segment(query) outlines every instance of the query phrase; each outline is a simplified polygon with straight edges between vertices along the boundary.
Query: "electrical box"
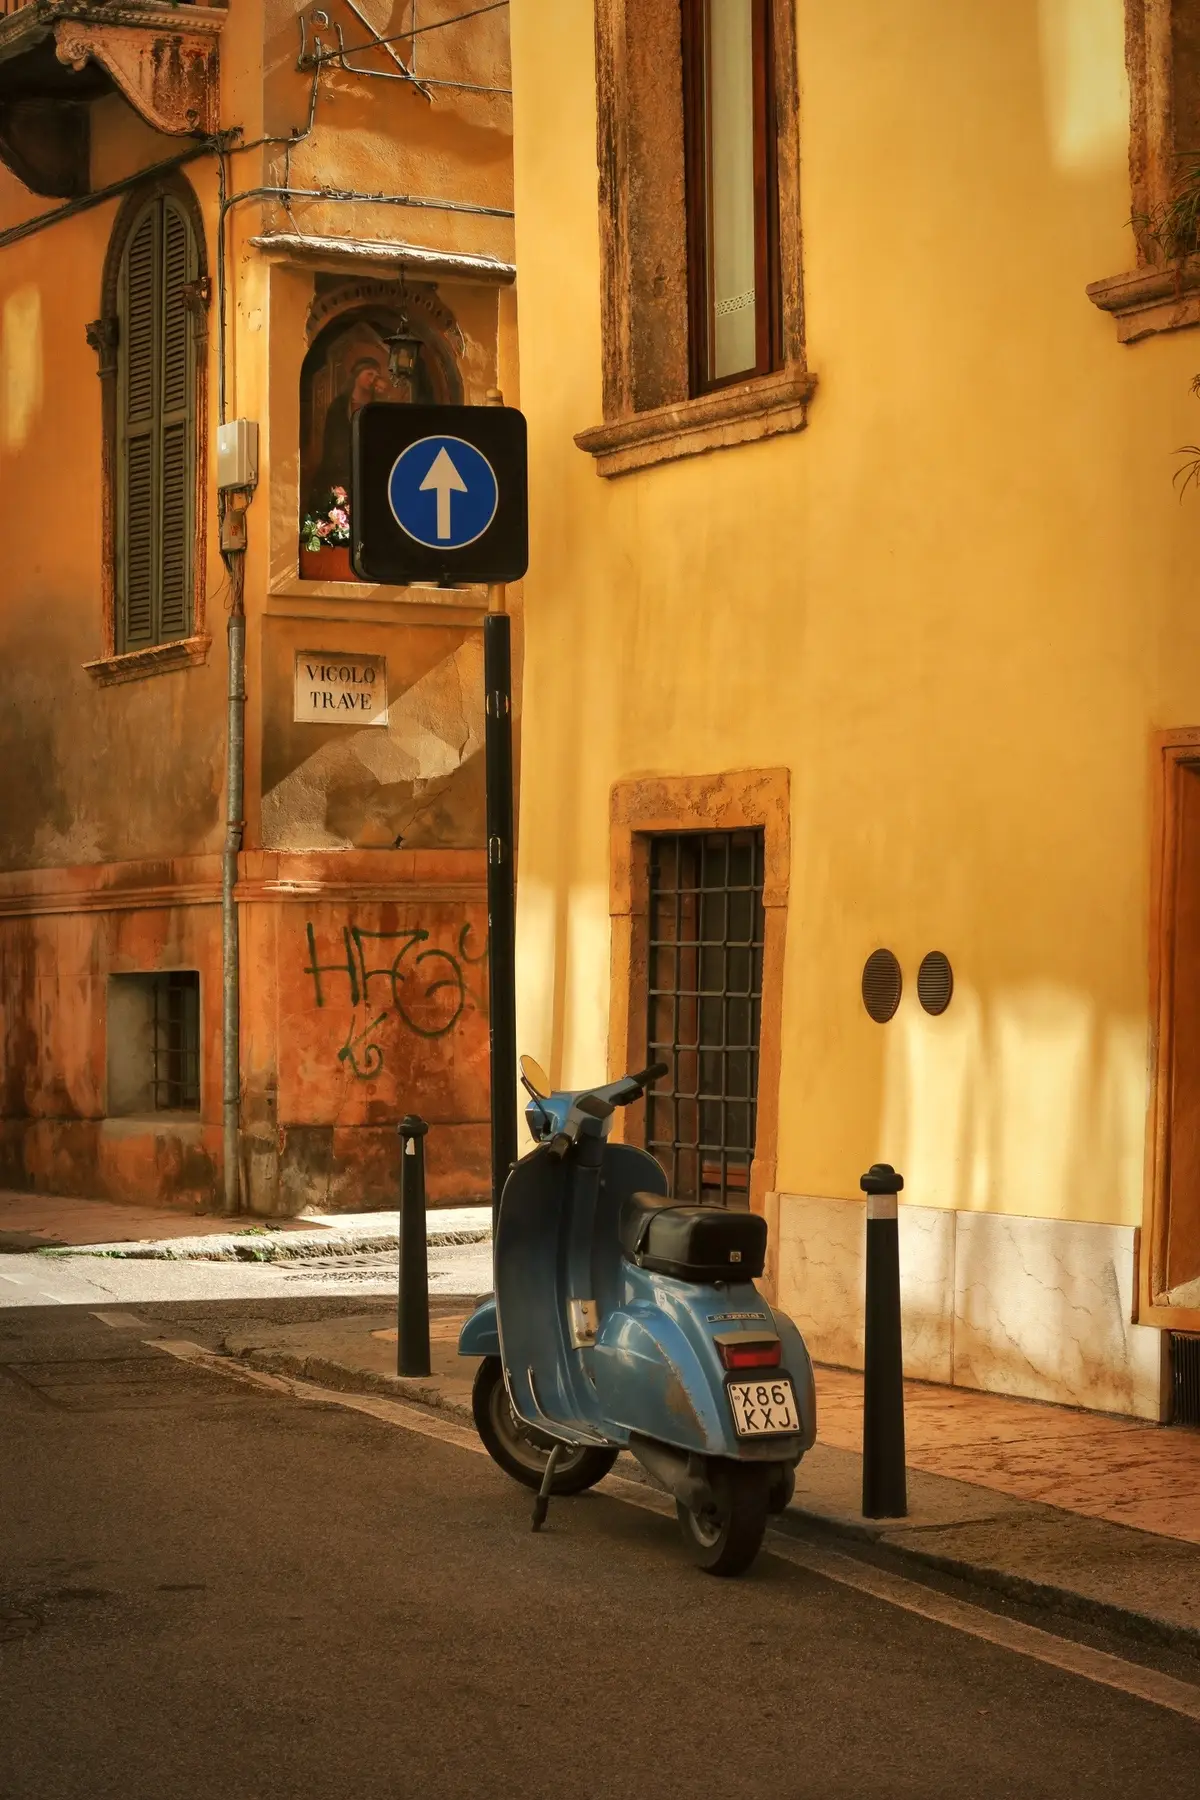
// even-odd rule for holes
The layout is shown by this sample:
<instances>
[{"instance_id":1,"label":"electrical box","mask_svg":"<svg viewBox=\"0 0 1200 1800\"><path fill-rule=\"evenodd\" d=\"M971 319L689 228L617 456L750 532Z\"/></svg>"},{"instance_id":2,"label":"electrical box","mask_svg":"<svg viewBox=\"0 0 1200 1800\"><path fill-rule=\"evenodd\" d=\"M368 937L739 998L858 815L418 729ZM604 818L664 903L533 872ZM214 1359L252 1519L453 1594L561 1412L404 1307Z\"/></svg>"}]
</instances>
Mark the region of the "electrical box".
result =
<instances>
[{"instance_id":1,"label":"electrical box","mask_svg":"<svg viewBox=\"0 0 1200 1800\"><path fill-rule=\"evenodd\" d=\"M217 435L217 485L219 490L238 489L250 489L256 486L258 477L258 446L259 428L256 420L236 419L218 426Z\"/></svg>"}]
</instances>

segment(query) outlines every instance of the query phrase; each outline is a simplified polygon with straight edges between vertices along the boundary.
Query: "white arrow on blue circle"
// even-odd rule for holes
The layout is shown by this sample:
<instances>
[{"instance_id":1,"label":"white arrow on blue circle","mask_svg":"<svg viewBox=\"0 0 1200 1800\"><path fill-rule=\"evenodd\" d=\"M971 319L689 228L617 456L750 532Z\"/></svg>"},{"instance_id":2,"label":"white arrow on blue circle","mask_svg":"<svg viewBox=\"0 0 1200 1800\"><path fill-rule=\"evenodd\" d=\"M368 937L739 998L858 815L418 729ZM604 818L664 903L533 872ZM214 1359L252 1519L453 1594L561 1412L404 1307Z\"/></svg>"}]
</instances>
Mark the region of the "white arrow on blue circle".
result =
<instances>
[{"instance_id":1,"label":"white arrow on blue circle","mask_svg":"<svg viewBox=\"0 0 1200 1800\"><path fill-rule=\"evenodd\" d=\"M468 488L443 444L420 487L421 492L432 491L436 492L437 510L436 534L439 540L449 540L451 536L451 494L455 492L466 493Z\"/></svg>"},{"instance_id":2,"label":"white arrow on blue circle","mask_svg":"<svg viewBox=\"0 0 1200 1800\"><path fill-rule=\"evenodd\" d=\"M424 437L409 445L397 458L388 477L388 500L395 522L408 537L429 548L454 552L477 540L491 526L499 504L499 483L495 469L478 447L466 439L448 433Z\"/></svg>"}]
</instances>

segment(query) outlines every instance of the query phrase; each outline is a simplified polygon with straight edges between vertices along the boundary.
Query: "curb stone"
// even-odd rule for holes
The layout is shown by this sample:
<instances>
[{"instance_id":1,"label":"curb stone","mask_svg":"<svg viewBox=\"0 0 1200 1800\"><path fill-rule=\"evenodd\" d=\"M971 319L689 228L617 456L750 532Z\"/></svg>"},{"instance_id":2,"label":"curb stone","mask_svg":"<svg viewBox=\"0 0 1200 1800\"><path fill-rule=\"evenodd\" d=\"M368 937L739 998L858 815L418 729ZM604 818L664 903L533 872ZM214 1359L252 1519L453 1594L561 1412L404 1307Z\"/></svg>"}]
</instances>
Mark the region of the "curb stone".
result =
<instances>
[{"instance_id":1,"label":"curb stone","mask_svg":"<svg viewBox=\"0 0 1200 1800\"><path fill-rule=\"evenodd\" d=\"M325 1258L396 1251L398 1235L346 1236L338 1239L300 1233L290 1234L260 1238L257 1234L205 1241L193 1239L165 1240L160 1242L43 1248L37 1253L48 1257L79 1256L134 1260L268 1262L292 1260L318 1254ZM492 1238L490 1227L433 1231L426 1236L429 1249L487 1242Z\"/></svg>"},{"instance_id":2,"label":"curb stone","mask_svg":"<svg viewBox=\"0 0 1200 1800\"><path fill-rule=\"evenodd\" d=\"M838 1520L794 1504L776 1522L777 1527L792 1535L834 1537L871 1546L911 1568L930 1570L960 1579L1033 1607L1056 1612L1154 1644L1196 1653L1200 1648L1200 1630L1092 1597L1063 1586L1013 1574L992 1565L972 1562L920 1547L911 1539L899 1540L867 1521Z\"/></svg>"},{"instance_id":3,"label":"curb stone","mask_svg":"<svg viewBox=\"0 0 1200 1800\"><path fill-rule=\"evenodd\" d=\"M1158 1645L1195 1652L1200 1649L1200 1630L1091 1597L1050 1582L1044 1582L921 1547L910 1539L899 1541L889 1533L887 1522L835 1519L794 1502L775 1522L775 1527L797 1537L816 1535L877 1548L913 1570L934 1571L961 1579L1030 1606L1059 1613ZM370 1392L426 1406L473 1426L471 1407L443 1395L434 1383L356 1368L322 1358L283 1351L245 1350L238 1359L271 1374L291 1375L344 1392Z\"/></svg>"}]
</instances>

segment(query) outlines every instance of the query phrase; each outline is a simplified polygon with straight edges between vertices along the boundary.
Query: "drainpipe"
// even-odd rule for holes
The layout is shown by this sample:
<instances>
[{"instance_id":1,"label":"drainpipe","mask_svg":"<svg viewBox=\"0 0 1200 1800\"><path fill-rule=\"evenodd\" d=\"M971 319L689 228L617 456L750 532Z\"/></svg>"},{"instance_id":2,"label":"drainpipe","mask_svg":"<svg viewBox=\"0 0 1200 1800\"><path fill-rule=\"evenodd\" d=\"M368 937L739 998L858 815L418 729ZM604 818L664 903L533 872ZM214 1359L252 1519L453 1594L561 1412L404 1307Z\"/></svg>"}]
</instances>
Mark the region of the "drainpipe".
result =
<instances>
[{"instance_id":1,"label":"drainpipe","mask_svg":"<svg viewBox=\"0 0 1200 1800\"><path fill-rule=\"evenodd\" d=\"M240 1160L240 945L235 891L244 826L245 684L245 623L244 600L245 510L226 496L221 540L230 580L230 609L228 627L228 679L226 825L222 866L222 998L223 1157L224 1171L223 1210L228 1216L239 1213L241 1205ZM225 544L240 535L242 548L225 548Z\"/></svg>"}]
</instances>

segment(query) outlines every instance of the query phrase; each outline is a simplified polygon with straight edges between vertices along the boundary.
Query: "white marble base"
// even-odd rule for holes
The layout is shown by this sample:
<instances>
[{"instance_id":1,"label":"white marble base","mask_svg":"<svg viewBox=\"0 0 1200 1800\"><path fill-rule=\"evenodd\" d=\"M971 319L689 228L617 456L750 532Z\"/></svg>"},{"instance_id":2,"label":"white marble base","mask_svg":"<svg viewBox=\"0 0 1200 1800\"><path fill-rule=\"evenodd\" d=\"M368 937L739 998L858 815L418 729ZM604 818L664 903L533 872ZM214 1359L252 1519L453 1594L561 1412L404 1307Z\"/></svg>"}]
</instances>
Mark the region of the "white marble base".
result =
<instances>
[{"instance_id":1,"label":"white marble base","mask_svg":"<svg viewBox=\"0 0 1200 1800\"><path fill-rule=\"evenodd\" d=\"M1133 1228L901 1205L899 1217L905 1372L911 1377L1155 1419L1165 1416L1162 1334L1132 1323ZM861 1202L779 1194L779 1300L803 1331L815 1360L851 1367L862 1367L865 1210Z\"/></svg>"}]
</instances>

